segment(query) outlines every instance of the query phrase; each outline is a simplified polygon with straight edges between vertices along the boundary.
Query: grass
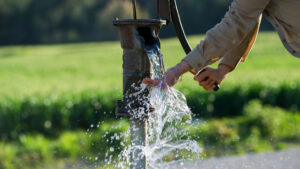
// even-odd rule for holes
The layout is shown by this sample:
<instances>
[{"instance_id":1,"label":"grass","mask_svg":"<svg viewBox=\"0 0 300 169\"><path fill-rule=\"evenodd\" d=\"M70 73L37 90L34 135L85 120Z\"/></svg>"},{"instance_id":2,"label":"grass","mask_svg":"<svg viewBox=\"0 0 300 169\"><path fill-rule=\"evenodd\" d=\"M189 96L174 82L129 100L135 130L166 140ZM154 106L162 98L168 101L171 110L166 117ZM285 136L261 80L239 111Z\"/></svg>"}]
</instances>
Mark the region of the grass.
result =
<instances>
[{"instance_id":1,"label":"grass","mask_svg":"<svg viewBox=\"0 0 300 169\"><path fill-rule=\"evenodd\" d=\"M121 98L122 84L122 51L119 42L100 42L98 43L84 43L49 45L0 47L0 134L13 130L22 131L34 128L40 132L44 122L50 121L61 129L69 128L73 126L86 127L91 119L97 120L104 117L102 112L113 112L114 100ZM225 112L224 106L220 105L227 99L240 98L240 102L233 102L227 106L226 114L235 113L239 115L248 98L256 98L261 95L261 90L268 89L281 89L277 90L270 90L271 94L278 92L274 97L266 92L267 98L278 98L285 96L294 101L280 107L289 108L294 107L298 111L297 95L300 84L299 60L291 55L285 50L278 37L274 32L264 32L259 34L253 50L245 63L241 63L228 77L221 86L221 90L213 96L203 91L192 79L192 74L186 74L176 87L186 94L190 107L198 113L212 106ZM177 39L162 39L162 50L166 67L172 66L179 62L185 55ZM191 36L190 41L194 47L204 36ZM250 92L243 93L235 88L252 88L258 84L263 87L255 88ZM74 118L85 119L78 123L74 124ZM278 105L282 100L274 99L273 104ZM33 123L31 119L40 119L40 123ZM100 112L96 118L94 113L96 111ZM62 122L57 125L57 117ZM287 88L279 87L286 84ZM210 97L217 97L211 101ZM262 102L271 104L266 100ZM241 106L233 106L237 103Z\"/></svg>"},{"instance_id":2,"label":"grass","mask_svg":"<svg viewBox=\"0 0 300 169\"><path fill-rule=\"evenodd\" d=\"M129 128L129 121L121 120L117 122L109 121L95 125L84 132L82 130L72 131L66 131L56 138L47 138L39 134L35 134L20 135L17 140L10 142L0 142L0 168L16 169L19 168L29 169L52 168L69 168L66 166L72 166L72 168L84 168L90 166L101 166L108 157L104 154L109 153L115 161L120 157L116 156L125 148L122 145L129 145L128 135L124 134ZM218 156L243 154L251 152L255 153L259 152L279 150L292 147L299 145L300 139L300 114L295 114L289 113L282 109L277 107L263 106L258 100L254 100L244 107L244 116L232 118L213 119L205 121L196 121L187 131L189 136L198 142L198 143L204 150L202 154L203 158ZM111 146L115 151L110 153ZM171 154L170 159L175 158Z\"/></svg>"},{"instance_id":3,"label":"grass","mask_svg":"<svg viewBox=\"0 0 300 169\"><path fill-rule=\"evenodd\" d=\"M122 52L119 42L101 42L97 43L87 43L31 46L22 46L0 47L0 98L5 99L10 98L17 99L21 99L35 95L43 96L50 95L60 95L77 94L88 90L94 92L109 93L113 91L121 92L122 72ZM283 83L295 84L300 80L299 65L300 61L288 53L284 48L276 34L272 32L260 33L252 51L248 59L245 63L241 63L237 68L224 82L223 88L229 88L235 86L247 86L254 83L262 83L268 86L276 86ZM179 62L185 55L177 39L162 39L162 50L164 57L166 67L172 66ZM191 75L188 74L183 77L183 81L176 86L181 89L187 87L196 88L197 84L193 82ZM192 46L195 46L204 36L193 36L189 38Z\"/></svg>"},{"instance_id":4,"label":"grass","mask_svg":"<svg viewBox=\"0 0 300 169\"><path fill-rule=\"evenodd\" d=\"M94 139L99 143L97 148L88 146L92 139L83 133L82 129L103 117L102 111L111 110L113 106L113 100L117 97L121 97L122 85L122 52L119 42L100 42L98 43L84 43L49 45L0 47L0 123L0 129L7 129L6 134L15 135L14 139L5 142L1 139L0 146L4 151L0 155L0 166L12 166L9 168L17 168L14 162L22 167L25 162L29 169L34 165L39 164L39 158L43 158L42 162L51 162L54 158L62 158L62 162L76 160L82 150L87 153L98 153L93 151L101 149L102 144L97 134ZM253 49L245 63L241 63L222 84L220 92L214 95L210 93L204 93L192 79L191 73L184 75L183 80L175 86L182 91L187 91L188 100L197 112L208 111L213 108L229 113L240 111L235 117L222 116L217 118L216 113L207 121L205 126L201 125L191 133L205 149L208 156L264 151L284 148L290 144L298 145L300 140L299 131L299 101L300 77L299 66L300 60L292 56L285 50L278 37L274 32L264 32L259 34ZM172 66L179 62L185 55L177 39L162 39L162 50L166 67ZM189 36L190 43L195 46L204 36ZM52 122L54 129L48 129L44 122ZM253 99L259 99L260 102L247 103ZM106 120L108 126L115 122ZM253 90L239 90L239 87ZM76 150L76 145L84 147ZM32 157L36 157L37 161L31 161ZM90 142L85 144L78 143L86 141ZM227 104L226 100L230 100L230 104ZM272 107L265 105L269 103ZM128 122L124 125L128 127ZM23 132L27 129L31 131Z\"/></svg>"},{"instance_id":5,"label":"grass","mask_svg":"<svg viewBox=\"0 0 300 169\"><path fill-rule=\"evenodd\" d=\"M1 62L0 65L0 79L1 90L0 92L2 97L15 97L22 98L27 96L31 96L36 94L41 95L55 94L78 93L83 91L92 89L96 91L104 91L119 90L121 86L121 67L117 67L121 62L121 51L118 47L118 42L113 42L111 43L102 43L59 45L41 46L29 46L5 47L0 49Z\"/></svg>"}]
</instances>

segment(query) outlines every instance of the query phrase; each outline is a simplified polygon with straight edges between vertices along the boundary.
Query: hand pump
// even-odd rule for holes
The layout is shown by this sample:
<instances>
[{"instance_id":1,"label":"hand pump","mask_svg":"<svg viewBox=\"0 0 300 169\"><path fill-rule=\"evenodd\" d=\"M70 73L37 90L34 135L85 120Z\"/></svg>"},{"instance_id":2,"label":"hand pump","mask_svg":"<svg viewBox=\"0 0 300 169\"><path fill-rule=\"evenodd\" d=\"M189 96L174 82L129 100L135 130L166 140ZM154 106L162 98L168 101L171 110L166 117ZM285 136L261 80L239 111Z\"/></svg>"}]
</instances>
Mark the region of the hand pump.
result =
<instances>
[{"instance_id":1,"label":"hand pump","mask_svg":"<svg viewBox=\"0 0 300 169\"><path fill-rule=\"evenodd\" d=\"M178 37L185 52L188 53L192 50L186 38L181 22L177 8L176 1L174 0L156 0L156 19L138 19L136 8L136 0L132 0L133 8L133 19L119 19L117 18L113 20L113 24L117 27L123 51L123 100L118 100L116 104L116 116L130 116L130 144L133 146L145 146L147 125L146 118L137 118L131 115L141 108L145 108L145 103L148 93L147 91L141 93L137 96L128 97L132 94L137 92L137 88L133 86L140 86L142 80L146 77L151 77L151 67L147 56L144 50L144 44L141 42L150 43L156 39L162 26L173 23L175 29ZM133 169L146 169L147 167L145 156L141 155L142 150L136 149L131 153L130 168ZM145 98L144 102L140 102L138 98L142 97ZM146 109L146 114L152 110L150 109ZM127 106L130 102L130 108Z\"/></svg>"}]
</instances>

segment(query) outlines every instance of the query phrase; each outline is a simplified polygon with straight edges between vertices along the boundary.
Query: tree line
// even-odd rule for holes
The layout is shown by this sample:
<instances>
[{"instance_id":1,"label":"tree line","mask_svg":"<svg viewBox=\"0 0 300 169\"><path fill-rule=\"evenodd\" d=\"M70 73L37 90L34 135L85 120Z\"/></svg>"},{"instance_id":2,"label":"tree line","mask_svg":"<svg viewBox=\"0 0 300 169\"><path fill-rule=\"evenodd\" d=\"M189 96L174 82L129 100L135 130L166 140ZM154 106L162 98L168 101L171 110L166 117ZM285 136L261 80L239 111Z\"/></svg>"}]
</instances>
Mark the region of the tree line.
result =
<instances>
[{"instance_id":1,"label":"tree line","mask_svg":"<svg viewBox=\"0 0 300 169\"><path fill-rule=\"evenodd\" d=\"M126 18L132 18L132 7L131 0L41 0L0 0L0 45L27 44L50 43L80 42L85 41L95 41L114 40L118 39L115 29L112 24L113 17ZM221 20L227 10L231 0L177 0L178 5L185 30L188 34L196 34L205 33L208 29L212 27ZM139 18L151 18L155 17L155 0L137 0L138 5L138 9L137 13ZM167 31L161 31L161 37L167 37L176 36L171 26L167 26ZM270 25L265 22L262 26L263 29L270 29Z\"/></svg>"}]
</instances>

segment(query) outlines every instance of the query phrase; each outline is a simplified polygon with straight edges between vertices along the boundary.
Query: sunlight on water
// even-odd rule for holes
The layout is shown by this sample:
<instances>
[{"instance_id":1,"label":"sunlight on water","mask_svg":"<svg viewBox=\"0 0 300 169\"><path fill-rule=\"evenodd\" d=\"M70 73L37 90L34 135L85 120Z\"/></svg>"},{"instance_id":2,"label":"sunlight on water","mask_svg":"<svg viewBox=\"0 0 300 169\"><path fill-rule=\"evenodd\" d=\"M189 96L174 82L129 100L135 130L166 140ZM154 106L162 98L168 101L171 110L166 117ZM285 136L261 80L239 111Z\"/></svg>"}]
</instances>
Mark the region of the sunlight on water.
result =
<instances>
[{"instance_id":1,"label":"sunlight on water","mask_svg":"<svg viewBox=\"0 0 300 169\"><path fill-rule=\"evenodd\" d=\"M185 98L183 94L172 88L165 91L157 88L151 90L150 97L150 101L151 105L155 107L155 111L149 115L148 125L147 144L145 148L145 154L149 167L154 169L167 168L170 164L177 163L187 160L191 160L195 158L200 158L201 149L196 141L191 140L187 134L187 130L191 125L191 113L189 109L186 104Z\"/></svg>"},{"instance_id":2,"label":"sunlight on water","mask_svg":"<svg viewBox=\"0 0 300 169\"><path fill-rule=\"evenodd\" d=\"M152 88L150 91L150 103L154 108L154 112L149 114L148 123L147 143L144 149L144 151L149 167L154 169L167 168L172 164L177 163L179 164L182 161L195 158L200 158L201 149L196 141L191 140L188 136L186 131L191 125L192 119L192 115L190 110L186 103L185 96L174 88L169 88L166 90L162 90L160 86L159 88ZM158 45L145 49L152 66L153 73L153 78L161 78L165 72L161 54Z\"/></svg>"},{"instance_id":3,"label":"sunlight on water","mask_svg":"<svg viewBox=\"0 0 300 169\"><path fill-rule=\"evenodd\" d=\"M198 143L190 138L187 131L192 125L192 114L188 106L187 107L185 96L180 92L173 88L169 88L163 91L160 87L149 89L149 94L147 97L141 93L145 92L149 88L145 85L141 85L135 87L139 89L138 92L126 97L134 97L147 106L145 106L131 113L133 117L131 118L142 118L147 121L146 138L146 146L136 145L126 145L123 141L121 142L123 149L115 159L111 154L115 151L115 147L110 147L106 153L104 162L106 166L109 166L115 168L127 169L130 165L130 157L133 152L139 152L136 158L146 159L147 167L150 169L165 169L172 168L172 165L181 166L184 161L200 159L200 155L202 150L198 145ZM161 78L165 72L159 46L159 43L156 45L146 47L145 51L151 63L153 74L153 78ZM120 140L120 138L128 138L129 131L126 133L122 133L119 135L115 135L108 141L112 142L112 140ZM149 113L145 119L145 116L146 112L150 111L151 108L155 108ZM128 103L128 108L132 107L131 103ZM136 128L132 130L139 130Z\"/></svg>"}]
</instances>

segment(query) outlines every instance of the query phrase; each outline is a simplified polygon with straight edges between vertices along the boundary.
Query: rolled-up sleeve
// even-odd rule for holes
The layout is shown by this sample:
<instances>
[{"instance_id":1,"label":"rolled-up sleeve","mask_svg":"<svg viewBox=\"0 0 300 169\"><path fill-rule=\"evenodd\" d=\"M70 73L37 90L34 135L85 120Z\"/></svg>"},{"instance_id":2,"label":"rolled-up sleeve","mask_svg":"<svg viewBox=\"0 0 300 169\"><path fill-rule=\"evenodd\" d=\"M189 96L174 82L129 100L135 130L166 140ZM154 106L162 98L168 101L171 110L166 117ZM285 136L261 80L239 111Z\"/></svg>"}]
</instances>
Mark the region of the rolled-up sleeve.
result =
<instances>
[{"instance_id":1,"label":"rolled-up sleeve","mask_svg":"<svg viewBox=\"0 0 300 169\"><path fill-rule=\"evenodd\" d=\"M225 64L233 68L235 68L238 62L243 58L242 60L245 60L255 40L260 23L262 13L270 1L271 0L234 0L230 6L228 11L225 15L221 22L207 32L205 39L200 42L183 60L189 63L193 68L193 72L197 72L208 65L213 63L217 61L222 58L220 64Z\"/></svg>"}]
</instances>

